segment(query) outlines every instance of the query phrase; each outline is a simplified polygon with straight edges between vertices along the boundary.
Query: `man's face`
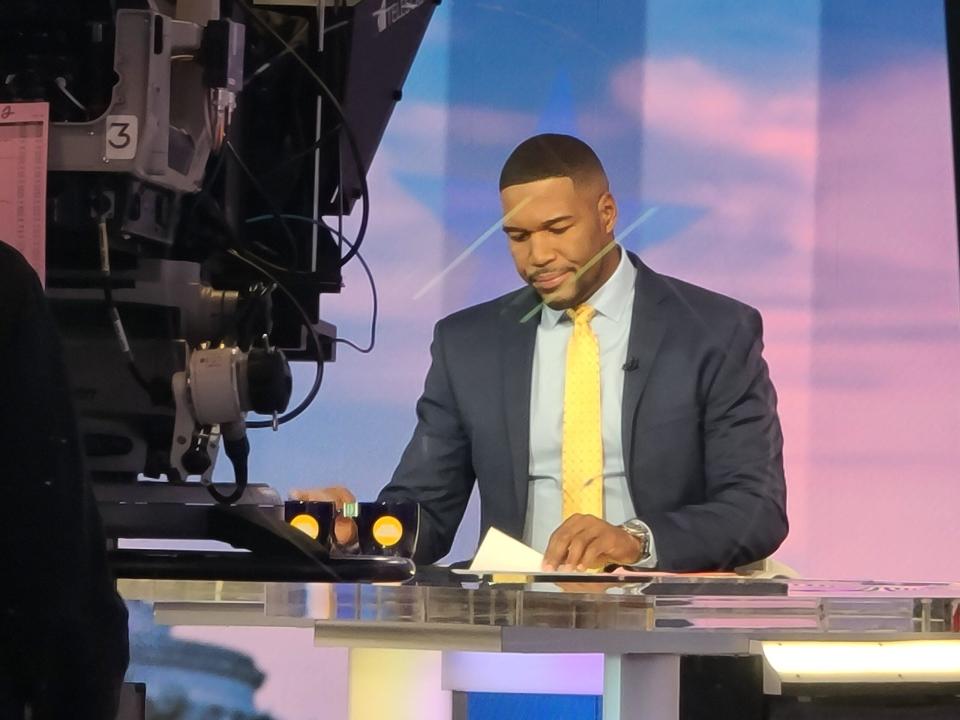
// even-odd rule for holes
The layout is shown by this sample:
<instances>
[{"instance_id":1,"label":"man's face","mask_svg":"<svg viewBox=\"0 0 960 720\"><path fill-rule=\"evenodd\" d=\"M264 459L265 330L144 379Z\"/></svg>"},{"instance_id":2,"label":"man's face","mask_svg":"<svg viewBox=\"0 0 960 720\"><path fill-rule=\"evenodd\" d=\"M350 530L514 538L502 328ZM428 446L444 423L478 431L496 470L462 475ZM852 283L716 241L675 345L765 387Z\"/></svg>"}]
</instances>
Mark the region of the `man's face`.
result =
<instances>
[{"instance_id":1,"label":"man's face","mask_svg":"<svg viewBox=\"0 0 960 720\"><path fill-rule=\"evenodd\" d=\"M599 183L582 183L578 186L569 177L555 177L507 187L500 192L505 217L504 230L509 239L511 253L520 276L536 290L546 304L555 309L566 309L584 302L612 275L619 261L619 252L608 252L590 266L590 261L612 242L617 212L613 196Z\"/></svg>"}]
</instances>

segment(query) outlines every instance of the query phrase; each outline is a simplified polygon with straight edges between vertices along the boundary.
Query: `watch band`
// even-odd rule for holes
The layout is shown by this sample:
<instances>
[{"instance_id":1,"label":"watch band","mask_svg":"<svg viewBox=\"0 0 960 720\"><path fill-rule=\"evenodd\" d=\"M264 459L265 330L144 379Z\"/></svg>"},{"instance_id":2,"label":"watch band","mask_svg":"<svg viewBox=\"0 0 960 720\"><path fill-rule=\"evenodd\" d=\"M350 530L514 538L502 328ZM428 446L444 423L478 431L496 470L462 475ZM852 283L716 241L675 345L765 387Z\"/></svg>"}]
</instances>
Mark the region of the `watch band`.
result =
<instances>
[{"instance_id":1,"label":"watch band","mask_svg":"<svg viewBox=\"0 0 960 720\"><path fill-rule=\"evenodd\" d=\"M620 526L629 534L638 539L640 546L640 555L636 562L642 562L650 558L650 532L646 524L637 519L632 519L625 522Z\"/></svg>"}]
</instances>

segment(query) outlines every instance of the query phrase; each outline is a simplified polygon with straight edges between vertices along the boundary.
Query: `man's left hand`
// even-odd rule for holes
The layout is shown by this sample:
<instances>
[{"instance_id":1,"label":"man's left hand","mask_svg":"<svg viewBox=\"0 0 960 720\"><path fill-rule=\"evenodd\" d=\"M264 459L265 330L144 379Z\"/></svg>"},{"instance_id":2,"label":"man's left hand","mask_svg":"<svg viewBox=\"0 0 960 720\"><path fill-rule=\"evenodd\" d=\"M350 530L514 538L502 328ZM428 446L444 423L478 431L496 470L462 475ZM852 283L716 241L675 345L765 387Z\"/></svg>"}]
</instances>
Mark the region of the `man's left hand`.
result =
<instances>
[{"instance_id":1,"label":"man's left hand","mask_svg":"<svg viewBox=\"0 0 960 720\"><path fill-rule=\"evenodd\" d=\"M576 570L581 571L611 564L630 565L639 562L642 549L640 540L618 526L610 524L593 515L576 514L569 517L551 536L543 559L543 569L548 572L556 571L567 572Z\"/></svg>"}]
</instances>

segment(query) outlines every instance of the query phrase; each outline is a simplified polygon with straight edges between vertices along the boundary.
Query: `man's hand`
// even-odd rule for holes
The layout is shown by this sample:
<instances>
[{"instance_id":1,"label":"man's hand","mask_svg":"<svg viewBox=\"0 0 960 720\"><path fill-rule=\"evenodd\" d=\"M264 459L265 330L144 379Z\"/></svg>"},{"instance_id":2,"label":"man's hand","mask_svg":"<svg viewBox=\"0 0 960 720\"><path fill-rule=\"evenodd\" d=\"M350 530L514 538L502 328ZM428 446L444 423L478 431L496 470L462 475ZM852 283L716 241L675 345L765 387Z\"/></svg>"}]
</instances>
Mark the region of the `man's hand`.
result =
<instances>
[{"instance_id":1,"label":"man's hand","mask_svg":"<svg viewBox=\"0 0 960 720\"><path fill-rule=\"evenodd\" d=\"M600 567L610 564L631 565L639 561L642 549L639 539L626 532L623 528L608 523L593 515L575 514L568 518L551 536L543 559L543 569L548 572L557 571L565 572Z\"/></svg>"},{"instance_id":2,"label":"man's hand","mask_svg":"<svg viewBox=\"0 0 960 720\"><path fill-rule=\"evenodd\" d=\"M356 499L352 492L346 488L339 486L324 488L313 488L301 490L296 490L291 493L291 498L295 500L306 501L331 502L335 504L338 514L334 523L334 533L337 543L341 545L349 545L356 541L358 534L356 522L351 518L347 518L339 514L342 510L344 503L354 503Z\"/></svg>"}]
</instances>

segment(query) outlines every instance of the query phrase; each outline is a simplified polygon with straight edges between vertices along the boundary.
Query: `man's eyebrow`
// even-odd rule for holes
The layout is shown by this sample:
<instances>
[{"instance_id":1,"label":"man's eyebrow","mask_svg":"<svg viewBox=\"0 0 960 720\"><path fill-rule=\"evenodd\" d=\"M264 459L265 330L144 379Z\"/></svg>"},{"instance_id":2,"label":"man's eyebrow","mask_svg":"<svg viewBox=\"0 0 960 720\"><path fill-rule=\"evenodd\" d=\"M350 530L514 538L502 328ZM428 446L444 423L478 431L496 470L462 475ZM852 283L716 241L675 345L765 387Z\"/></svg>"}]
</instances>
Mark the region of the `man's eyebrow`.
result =
<instances>
[{"instance_id":1,"label":"man's eyebrow","mask_svg":"<svg viewBox=\"0 0 960 720\"><path fill-rule=\"evenodd\" d=\"M540 229L545 229L561 222L573 220L573 216L567 215L552 218L545 221L540 225ZM522 228L505 225L503 227L503 231L507 233L525 233L529 231L524 228Z\"/></svg>"}]
</instances>

